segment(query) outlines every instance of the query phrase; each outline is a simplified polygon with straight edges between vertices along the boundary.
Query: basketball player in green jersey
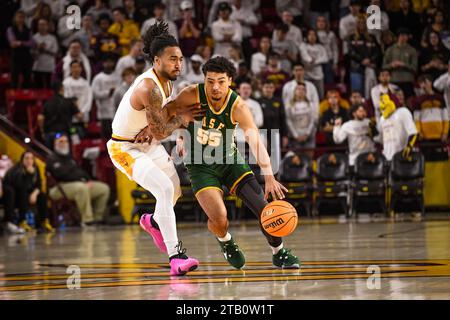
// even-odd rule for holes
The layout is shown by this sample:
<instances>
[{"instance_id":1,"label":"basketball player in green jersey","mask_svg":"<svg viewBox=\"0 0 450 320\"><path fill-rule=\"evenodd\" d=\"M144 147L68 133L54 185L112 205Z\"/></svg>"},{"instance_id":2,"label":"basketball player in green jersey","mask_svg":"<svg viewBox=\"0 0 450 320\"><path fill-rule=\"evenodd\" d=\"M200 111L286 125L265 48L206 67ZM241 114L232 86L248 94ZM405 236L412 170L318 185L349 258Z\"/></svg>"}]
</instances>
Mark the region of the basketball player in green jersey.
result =
<instances>
[{"instance_id":1,"label":"basketball player in green jersey","mask_svg":"<svg viewBox=\"0 0 450 320\"><path fill-rule=\"evenodd\" d=\"M231 194L235 194L242 199L246 206L259 218L270 194L273 199L283 199L286 188L274 179L269 156L266 149L261 140L250 110L238 94L229 88L236 70L231 62L223 57L216 57L206 62L202 69L205 76L205 84L192 85L182 90L172 103L179 105L192 105L200 103L201 107L206 110L205 116L190 124L184 134L184 159L191 181L195 196L208 217L208 229L216 236L226 260L235 268L240 269L245 265L245 258L242 252L228 231L227 211L224 203L222 185L226 186ZM244 160L237 149L234 137L234 130L237 124L246 132L246 140L249 145L265 179L265 193L261 188L249 166ZM275 266L281 268L299 268L300 264L299 259L283 246L282 239L270 235L261 228L272 250L272 261Z\"/></svg>"}]
</instances>

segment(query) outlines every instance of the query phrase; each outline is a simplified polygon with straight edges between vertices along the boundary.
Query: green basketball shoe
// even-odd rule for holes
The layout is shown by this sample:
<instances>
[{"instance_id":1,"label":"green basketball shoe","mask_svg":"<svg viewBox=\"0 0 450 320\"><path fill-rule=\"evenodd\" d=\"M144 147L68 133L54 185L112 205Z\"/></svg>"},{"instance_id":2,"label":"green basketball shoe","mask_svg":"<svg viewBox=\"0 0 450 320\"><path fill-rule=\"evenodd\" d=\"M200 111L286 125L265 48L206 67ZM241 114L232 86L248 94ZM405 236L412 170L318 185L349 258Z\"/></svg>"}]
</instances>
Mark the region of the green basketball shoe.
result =
<instances>
[{"instance_id":1,"label":"green basketball shoe","mask_svg":"<svg viewBox=\"0 0 450 320\"><path fill-rule=\"evenodd\" d=\"M287 269L299 269L301 264L298 257L292 254L290 249L281 248L277 254L273 255L272 261L275 266L280 268Z\"/></svg>"},{"instance_id":2,"label":"green basketball shoe","mask_svg":"<svg viewBox=\"0 0 450 320\"><path fill-rule=\"evenodd\" d=\"M240 269L244 267L245 263L245 258L243 253L238 246L234 241L232 237L229 241L223 242L217 239L221 247L222 252L225 258L231 266L232 266L237 269Z\"/></svg>"}]
</instances>

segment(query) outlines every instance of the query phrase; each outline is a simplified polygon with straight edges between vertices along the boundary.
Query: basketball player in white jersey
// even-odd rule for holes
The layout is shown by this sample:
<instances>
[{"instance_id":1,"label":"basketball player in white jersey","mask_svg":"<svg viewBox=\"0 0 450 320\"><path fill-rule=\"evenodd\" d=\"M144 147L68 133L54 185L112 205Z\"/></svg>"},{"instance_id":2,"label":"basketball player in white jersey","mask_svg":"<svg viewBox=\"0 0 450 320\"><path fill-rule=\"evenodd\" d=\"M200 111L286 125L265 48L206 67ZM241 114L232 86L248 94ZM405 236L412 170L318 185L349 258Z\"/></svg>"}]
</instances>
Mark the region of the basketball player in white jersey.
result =
<instances>
[{"instance_id":1,"label":"basketball player in white jersey","mask_svg":"<svg viewBox=\"0 0 450 320\"><path fill-rule=\"evenodd\" d=\"M141 186L152 193L156 199L155 214L143 214L140 221L141 227L152 236L157 247L168 254L171 268L170 275L183 275L197 268L198 261L187 256L177 236L175 213L173 207L181 192L179 179L173 163L165 149L159 141L165 138L182 125L186 125L195 117L201 114L201 109L197 106L177 110L173 103L169 108L163 108L172 95L172 81L177 79L180 74L183 56L175 38L168 33L168 27L166 23L161 23L151 26L143 37L144 47L143 51L153 67L139 76L125 94L119 105L112 124L112 137L107 144L109 154L115 166L122 172Z\"/></svg>"}]
</instances>

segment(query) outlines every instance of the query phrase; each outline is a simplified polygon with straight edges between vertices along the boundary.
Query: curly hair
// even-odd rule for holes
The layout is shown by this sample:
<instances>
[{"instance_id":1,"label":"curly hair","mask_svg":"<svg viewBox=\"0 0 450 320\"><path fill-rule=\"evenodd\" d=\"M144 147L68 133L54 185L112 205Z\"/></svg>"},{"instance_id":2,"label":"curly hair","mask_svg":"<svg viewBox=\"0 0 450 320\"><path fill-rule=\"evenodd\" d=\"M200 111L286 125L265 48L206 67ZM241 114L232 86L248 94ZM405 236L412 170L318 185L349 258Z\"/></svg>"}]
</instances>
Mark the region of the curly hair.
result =
<instances>
[{"instance_id":1,"label":"curly hair","mask_svg":"<svg viewBox=\"0 0 450 320\"><path fill-rule=\"evenodd\" d=\"M207 72L226 73L228 77L234 78L236 74L236 70L233 64L227 59L226 58L221 56L217 56L217 57L210 59L203 65L202 70L205 76L206 76Z\"/></svg>"},{"instance_id":2,"label":"curly hair","mask_svg":"<svg viewBox=\"0 0 450 320\"><path fill-rule=\"evenodd\" d=\"M168 28L168 24L163 21L161 22L157 22L149 27L145 34L142 38L144 45L143 51L147 60L151 63L153 63L155 57L160 55L166 47L178 47L179 45L176 39L169 33Z\"/></svg>"}]
</instances>

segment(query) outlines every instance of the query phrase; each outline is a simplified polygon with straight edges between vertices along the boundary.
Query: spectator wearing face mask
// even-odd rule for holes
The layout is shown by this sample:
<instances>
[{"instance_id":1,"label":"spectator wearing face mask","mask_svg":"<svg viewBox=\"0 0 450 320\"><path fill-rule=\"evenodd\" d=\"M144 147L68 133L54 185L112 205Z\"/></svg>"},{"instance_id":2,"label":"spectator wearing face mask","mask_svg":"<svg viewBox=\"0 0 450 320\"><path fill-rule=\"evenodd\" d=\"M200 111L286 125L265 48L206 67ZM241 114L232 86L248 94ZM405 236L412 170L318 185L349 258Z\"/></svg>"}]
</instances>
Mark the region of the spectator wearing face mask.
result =
<instances>
[{"instance_id":1,"label":"spectator wearing face mask","mask_svg":"<svg viewBox=\"0 0 450 320\"><path fill-rule=\"evenodd\" d=\"M47 170L58 183L63 190L68 199L75 201L82 218L82 226L87 225L91 225L97 223L101 223L105 220L107 202L109 197L110 191L109 186L102 182L92 180L88 174L80 168L70 154L70 148L68 136L64 134L55 136L54 145L54 153L48 159L46 165ZM57 186L50 189L49 194L50 198L54 200L60 199L62 195Z\"/></svg>"}]
</instances>

